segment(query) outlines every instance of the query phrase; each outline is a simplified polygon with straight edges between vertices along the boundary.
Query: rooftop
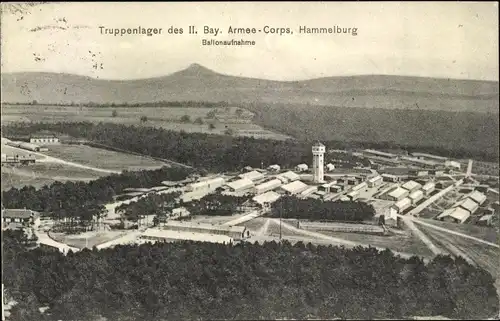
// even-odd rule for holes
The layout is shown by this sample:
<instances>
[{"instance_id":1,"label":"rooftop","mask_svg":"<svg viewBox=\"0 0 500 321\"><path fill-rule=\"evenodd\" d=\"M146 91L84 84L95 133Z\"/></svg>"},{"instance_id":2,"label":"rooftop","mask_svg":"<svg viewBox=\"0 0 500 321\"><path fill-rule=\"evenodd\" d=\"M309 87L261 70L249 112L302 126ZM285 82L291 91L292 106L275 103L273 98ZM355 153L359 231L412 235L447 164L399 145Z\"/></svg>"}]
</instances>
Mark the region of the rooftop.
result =
<instances>
[{"instance_id":1,"label":"rooftop","mask_svg":"<svg viewBox=\"0 0 500 321\"><path fill-rule=\"evenodd\" d=\"M427 182L424 186L423 184L422 190L429 190L435 187L435 183L433 182Z\"/></svg>"},{"instance_id":2,"label":"rooftop","mask_svg":"<svg viewBox=\"0 0 500 321\"><path fill-rule=\"evenodd\" d=\"M479 207L477 203L476 203L472 200L469 198L467 198L457 203L453 206L453 208L460 207L469 211L472 213L477 210L478 206Z\"/></svg>"},{"instance_id":3,"label":"rooftop","mask_svg":"<svg viewBox=\"0 0 500 321\"><path fill-rule=\"evenodd\" d=\"M397 155L389 153L379 151L370 149L365 149L364 152L367 153L381 156L393 158L391 157L397 157Z\"/></svg>"},{"instance_id":4,"label":"rooftop","mask_svg":"<svg viewBox=\"0 0 500 321\"><path fill-rule=\"evenodd\" d=\"M315 143L314 143L313 147L325 147L325 145L318 141Z\"/></svg>"},{"instance_id":5,"label":"rooftop","mask_svg":"<svg viewBox=\"0 0 500 321\"><path fill-rule=\"evenodd\" d=\"M39 213L31 210L25 209L6 209L2 210L2 217L13 218L25 218L23 219L29 218L33 215L39 215Z\"/></svg>"},{"instance_id":6,"label":"rooftop","mask_svg":"<svg viewBox=\"0 0 500 321\"><path fill-rule=\"evenodd\" d=\"M186 240L198 242L229 243L233 240L231 237L224 235L211 234L188 232L179 231L163 230L150 228L143 232L142 237L147 237L162 238L174 240Z\"/></svg>"},{"instance_id":7,"label":"rooftop","mask_svg":"<svg viewBox=\"0 0 500 321\"><path fill-rule=\"evenodd\" d=\"M409 195L410 200L411 199L416 199L420 197L423 197L423 191L421 190L417 190L413 192Z\"/></svg>"},{"instance_id":8,"label":"rooftop","mask_svg":"<svg viewBox=\"0 0 500 321\"><path fill-rule=\"evenodd\" d=\"M282 184L281 180L277 179L272 179L272 180L265 182L256 186L257 189L270 188L274 187L278 187Z\"/></svg>"},{"instance_id":9,"label":"rooftop","mask_svg":"<svg viewBox=\"0 0 500 321\"><path fill-rule=\"evenodd\" d=\"M395 198L399 198L403 196L408 194L408 191L405 189L401 187L397 187L397 188L390 192L388 195Z\"/></svg>"},{"instance_id":10,"label":"rooftop","mask_svg":"<svg viewBox=\"0 0 500 321\"><path fill-rule=\"evenodd\" d=\"M468 198L472 199L474 201L479 204L482 204L486 199L487 198L486 195L480 192L475 190L470 195L469 193Z\"/></svg>"},{"instance_id":11,"label":"rooftop","mask_svg":"<svg viewBox=\"0 0 500 321\"><path fill-rule=\"evenodd\" d=\"M411 205L411 200L409 198L406 198L402 199L395 203L394 206L398 208L403 208L407 206Z\"/></svg>"},{"instance_id":12,"label":"rooftop","mask_svg":"<svg viewBox=\"0 0 500 321\"><path fill-rule=\"evenodd\" d=\"M250 180L255 180L264 177L264 173L263 175L261 172L254 170L246 173L244 173L239 175L240 178L246 178Z\"/></svg>"},{"instance_id":13,"label":"rooftop","mask_svg":"<svg viewBox=\"0 0 500 321\"><path fill-rule=\"evenodd\" d=\"M408 181L402 185L402 188L409 190L412 190L423 187L422 186L422 185L414 181Z\"/></svg>"},{"instance_id":14,"label":"rooftop","mask_svg":"<svg viewBox=\"0 0 500 321\"><path fill-rule=\"evenodd\" d=\"M164 225L166 228L171 227L197 228L209 230L228 231L242 233L246 230L244 226L236 226L216 225L204 223L185 222L177 221L169 221Z\"/></svg>"},{"instance_id":15,"label":"rooftop","mask_svg":"<svg viewBox=\"0 0 500 321\"><path fill-rule=\"evenodd\" d=\"M254 185L253 181L247 178L243 178L232 182L230 182L225 185L235 190L237 189L248 188L253 186Z\"/></svg>"},{"instance_id":16,"label":"rooftop","mask_svg":"<svg viewBox=\"0 0 500 321\"><path fill-rule=\"evenodd\" d=\"M308 188L308 185L300 181L295 181L288 184L281 186L282 189L290 193L298 193Z\"/></svg>"},{"instance_id":17,"label":"rooftop","mask_svg":"<svg viewBox=\"0 0 500 321\"><path fill-rule=\"evenodd\" d=\"M449 216L463 223L465 221L466 221L470 214L467 210L466 210L462 208L458 207L456 208L451 208L446 210L437 217L438 219Z\"/></svg>"},{"instance_id":18,"label":"rooftop","mask_svg":"<svg viewBox=\"0 0 500 321\"><path fill-rule=\"evenodd\" d=\"M283 177L289 180L290 181L292 181L300 179L300 176L292 171L288 171L286 172L279 175L279 176Z\"/></svg>"},{"instance_id":19,"label":"rooftop","mask_svg":"<svg viewBox=\"0 0 500 321\"><path fill-rule=\"evenodd\" d=\"M279 199L280 197L281 196L277 193L272 191L270 191L254 197L252 200L262 205L265 203L272 203Z\"/></svg>"}]
</instances>

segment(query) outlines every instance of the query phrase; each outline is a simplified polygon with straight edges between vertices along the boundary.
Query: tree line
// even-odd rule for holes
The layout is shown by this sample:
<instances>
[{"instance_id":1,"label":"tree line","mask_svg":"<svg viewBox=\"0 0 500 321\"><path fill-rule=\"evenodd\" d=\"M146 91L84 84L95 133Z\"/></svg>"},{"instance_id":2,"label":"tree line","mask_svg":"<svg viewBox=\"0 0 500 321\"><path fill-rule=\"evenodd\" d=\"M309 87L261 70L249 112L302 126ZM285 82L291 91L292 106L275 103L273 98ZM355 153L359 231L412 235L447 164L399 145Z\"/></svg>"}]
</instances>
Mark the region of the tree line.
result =
<instances>
[{"instance_id":1,"label":"tree line","mask_svg":"<svg viewBox=\"0 0 500 321\"><path fill-rule=\"evenodd\" d=\"M88 122L68 123L61 123L21 123L11 124L2 127L3 137L13 137L24 136L43 130L48 130L86 139L98 143L154 157L168 159L191 166L218 172L238 170L246 166L259 167L263 165L279 164L283 167L290 168L300 163L308 163L312 158L311 145L291 140L284 141L260 139L256 139L252 137L235 137L228 135L214 135L199 133L191 133L170 131L159 128L104 123L94 124Z\"/></svg>"},{"instance_id":2,"label":"tree line","mask_svg":"<svg viewBox=\"0 0 500 321\"><path fill-rule=\"evenodd\" d=\"M27 105L50 106L65 106L88 107L177 107L181 108L185 107L208 108L217 108L221 107L224 108L230 106L228 102L221 101L217 102L203 101L165 101L165 100L153 102L131 103L98 103L94 102L78 103L41 103L36 100L28 102L20 102L4 103L7 105Z\"/></svg>"},{"instance_id":3,"label":"tree line","mask_svg":"<svg viewBox=\"0 0 500 321\"><path fill-rule=\"evenodd\" d=\"M448 256L437 256L427 265L418 257L404 259L394 255L390 250L380 251L373 248L350 248L283 242L267 242L263 244L240 243L234 246L220 244L187 242L146 244L138 246L122 245L103 250L87 249L65 256L59 252L39 248L29 251L7 232L4 236L3 277L6 294L18 302L11 310L11 320L122 320L231 320L286 319L380 319L440 315L455 319L485 319L498 314L499 302L492 275L481 268L473 266L461 258L454 259ZM47 305L49 309L44 315L37 309Z\"/></svg>"},{"instance_id":4,"label":"tree line","mask_svg":"<svg viewBox=\"0 0 500 321\"><path fill-rule=\"evenodd\" d=\"M114 211L123 213L124 218L133 222L137 222L147 215L155 215L159 218L166 218L172 210L178 206L179 202L178 198L182 194L179 192L171 192L173 193L159 194L151 194L134 202L127 204L123 204L117 207Z\"/></svg>"},{"instance_id":5,"label":"tree line","mask_svg":"<svg viewBox=\"0 0 500 321\"><path fill-rule=\"evenodd\" d=\"M164 167L160 169L136 171L131 172L125 171L120 174L114 174L88 182L55 182L50 185L46 185L39 189L29 186L18 189L14 188L2 192L2 203L5 208L26 208L40 212L44 215L50 216L59 221L66 223L69 229L75 229L82 226L87 226L93 217L100 218L104 212L103 204L113 201L115 196L123 193L124 189L132 187L151 187L160 185L162 181L180 181L185 179L194 172L192 169Z\"/></svg>"},{"instance_id":6,"label":"tree line","mask_svg":"<svg viewBox=\"0 0 500 321\"><path fill-rule=\"evenodd\" d=\"M190 202L185 204L186 209L188 209L191 215L224 216L229 216L241 211L243 204L253 196L248 195L240 196L229 195L225 195L220 193L215 193L213 194L209 194L198 200L194 200Z\"/></svg>"},{"instance_id":7,"label":"tree line","mask_svg":"<svg viewBox=\"0 0 500 321\"><path fill-rule=\"evenodd\" d=\"M283 196L271 205L271 212L267 215L277 218L281 216L282 218L303 219L314 221L347 221L358 222L370 220L374 217L375 211L372 205L364 202L354 201L326 201L309 198L304 199L293 196Z\"/></svg>"}]
</instances>

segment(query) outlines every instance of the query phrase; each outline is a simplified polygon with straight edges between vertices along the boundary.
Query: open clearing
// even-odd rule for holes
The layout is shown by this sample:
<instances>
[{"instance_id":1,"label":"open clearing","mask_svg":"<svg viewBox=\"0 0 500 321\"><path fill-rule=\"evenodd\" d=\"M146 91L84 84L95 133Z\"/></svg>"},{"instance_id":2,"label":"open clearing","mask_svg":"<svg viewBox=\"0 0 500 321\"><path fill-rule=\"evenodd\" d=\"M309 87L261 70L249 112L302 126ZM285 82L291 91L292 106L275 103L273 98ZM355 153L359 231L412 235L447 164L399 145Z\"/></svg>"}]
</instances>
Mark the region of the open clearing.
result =
<instances>
[{"instance_id":1,"label":"open clearing","mask_svg":"<svg viewBox=\"0 0 500 321\"><path fill-rule=\"evenodd\" d=\"M68 106L14 105L2 105L2 124L13 122L81 122L86 121L96 123L103 122L130 125L139 125L156 127L174 131L197 132L212 134L223 134L225 130L229 128L233 130L235 135L283 140L289 138L288 136L272 132L252 123L253 114L247 111L240 117L235 116L236 107L222 108L217 109L216 119L207 119L207 114L216 108L188 107L90 107ZM181 117L188 115L191 122L181 122ZM202 118L203 124L194 124L193 121L198 118ZM210 129L208 123L213 123L216 128ZM147 122L140 121L143 116L147 117ZM116 111L116 116L112 117L114 111Z\"/></svg>"},{"instance_id":2,"label":"open clearing","mask_svg":"<svg viewBox=\"0 0 500 321\"><path fill-rule=\"evenodd\" d=\"M319 233L330 236L344 239L350 241L383 248L388 248L394 251L405 253L411 253L419 256L428 257L432 257L433 255L431 251L427 247L419 238L413 235L404 235L382 236L356 233L336 232L330 232L322 229L317 231Z\"/></svg>"},{"instance_id":3,"label":"open clearing","mask_svg":"<svg viewBox=\"0 0 500 321\"><path fill-rule=\"evenodd\" d=\"M97 148L84 145L68 145L63 144L57 145L49 146L49 151L44 153L50 156L77 163L94 167L112 170L135 170L160 168L168 165L162 162L143 157Z\"/></svg>"},{"instance_id":4,"label":"open clearing","mask_svg":"<svg viewBox=\"0 0 500 321\"><path fill-rule=\"evenodd\" d=\"M462 233L485 240L494 243L498 243L498 231L491 227L480 226L469 224L458 224L429 219L425 219L419 218L423 222L454 231ZM419 229L424 226L420 224L419 225L417 220L416 223Z\"/></svg>"},{"instance_id":5,"label":"open clearing","mask_svg":"<svg viewBox=\"0 0 500 321\"><path fill-rule=\"evenodd\" d=\"M10 189L12 187L20 188L27 185L31 185L37 188L39 188L46 184L50 184L56 181L64 182L69 181L90 181L109 174L62 164L52 163L36 163L31 165L19 167L1 167L2 179L2 190Z\"/></svg>"},{"instance_id":6,"label":"open clearing","mask_svg":"<svg viewBox=\"0 0 500 321\"><path fill-rule=\"evenodd\" d=\"M50 232L50 237L59 242L64 243L70 246L82 249L86 247L91 248L95 245L98 245L120 237L128 233L130 233L126 231L101 231L97 232L89 232L73 235L67 235L63 233L56 233Z\"/></svg>"}]
</instances>

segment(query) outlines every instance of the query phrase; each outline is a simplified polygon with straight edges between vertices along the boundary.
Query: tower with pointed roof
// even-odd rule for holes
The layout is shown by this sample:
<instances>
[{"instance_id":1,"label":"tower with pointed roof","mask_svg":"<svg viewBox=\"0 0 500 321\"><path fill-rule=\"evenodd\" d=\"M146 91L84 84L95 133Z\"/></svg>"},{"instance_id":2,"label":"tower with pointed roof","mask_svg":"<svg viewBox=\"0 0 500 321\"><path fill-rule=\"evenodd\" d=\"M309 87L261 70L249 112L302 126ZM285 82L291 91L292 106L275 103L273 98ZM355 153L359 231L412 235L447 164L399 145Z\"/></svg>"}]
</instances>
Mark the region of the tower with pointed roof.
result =
<instances>
[{"instance_id":1,"label":"tower with pointed roof","mask_svg":"<svg viewBox=\"0 0 500 321\"><path fill-rule=\"evenodd\" d=\"M313 164L312 168L313 174L313 182L316 183L324 183L324 163L325 145L319 142L317 142L312 146L313 160Z\"/></svg>"}]
</instances>

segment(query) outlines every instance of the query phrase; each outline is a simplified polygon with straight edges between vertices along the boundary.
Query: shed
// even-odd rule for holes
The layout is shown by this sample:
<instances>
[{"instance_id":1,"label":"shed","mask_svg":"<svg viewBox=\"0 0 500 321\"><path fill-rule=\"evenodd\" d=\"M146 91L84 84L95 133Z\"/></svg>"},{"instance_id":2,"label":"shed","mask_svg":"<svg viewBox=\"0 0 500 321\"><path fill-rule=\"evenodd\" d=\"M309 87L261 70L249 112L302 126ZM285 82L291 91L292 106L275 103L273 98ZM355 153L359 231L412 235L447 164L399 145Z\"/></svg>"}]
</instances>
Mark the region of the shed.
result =
<instances>
[{"instance_id":1,"label":"shed","mask_svg":"<svg viewBox=\"0 0 500 321\"><path fill-rule=\"evenodd\" d=\"M245 178L243 178L238 180L230 182L225 185L226 186L232 191L239 191L244 190L250 188L254 186L254 184L252 180Z\"/></svg>"},{"instance_id":2,"label":"shed","mask_svg":"<svg viewBox=\"0 0 500 321\"><path fill-rule=\"evenodd\" d=\"M328 172L329 171L333 171L335 169L335 165L334 165L330 163L329 163L325 166Z\"/></svg>"},{"instance_id":3,"label":"shed","mask_svg":"<svg viewBox=\"0 0 500 321\"><path fill-rule=\"evenodd\" d=\"M270 191L259 195L252 198L252 200L261 205L274 203L276 201L282 196L276 192Z\"/></svg>"},{"instance_id":4,"label":"shed","mask_svg":"<svg viewBox=\"0 0 500 321\"><path fill-rule=\"evenodd\" d=\"M300 181L296 181L289 183L280 187L280 190L287 194L291 195L299 193L308 188L308 185Z\"/></svg>"},{"instance_id":5,"label":"shed","mask_svg":"<svg viewBox=\"0 0 500 321\"><path fill-rule=\"evenodd\" d=\"M261 194L274 189L277 188L283 184L281 180L277 179L272 179L272 180L265 182L254 187L254 193L259 194Z\"/></svg>"},{"instance_id":6,"label":"shed","mask_svg":"<svg viewBox=\"0 0 500 321\"><path fill-rule=\"evenodd\" d=\"M421 188L423 186L418 183L414 181L409 181L405 183L404 183L401 187L409 191L410 193L415 191Z\"/></svg>"},{"instance_id":7,"label":"shed","mask_svg":"<svg viewBox=\"0 0 500 321\"><path fill-rule=\"evenodd\" d=\"M268 170L278 172L276 171L280 171L281 167L279 165L275 164L274 165L270 165L268 168Z\"/></svg>"},{"instance_id":8,"label":"shed","mask_svg":"<svg viewBox=\"0 0 500 321\"><path fill-rule=\"evenodd\" d=\"M393 207L399 214L411 206L412 203L411 200L412 199L406 198L400 200L393 205Z\"/></svg>"},{"instance_id":9,"label":"shed","mask_svg":"<svg viewBox=\"0 0 500 321\"><path fill-rule=\"evenodd\" d=\"M397 182L401 179L397 176L392 174L387 174L385 173L381 175L383 179L383 181L390 182Z\"/></svg>"},{"instance_id":10,"label":"shed","mask_svg":"<svg viewBox=\"0 0 500 321\"><path fill-rule=\"evenodd\" d=\"M253 171L247 172L239 175L239 177L243 179L244 178L254 181L262 178L266 175L258 171L254 170Z\"/></svg>"},{"instance_id":11,"label":"shed","mask_svg":"<svg viewBox=\"0 0 500 321\"><path fill-rule=\"evenodd\" d=\"M179 231L169 230L165 230L153 228L150 228L142 233L141 238L146 240L157 241L169 242L182 241L186 240L198 242L223 243L229 244L233 242L233 240L230 236L213 234Z\"/></svg>"},{"instance_id":12,"label":"shed","mask_svg":"<svg viewBox=\"0 0 500 321\"><path fill-rule=\"evenodd\" d=\"M225 179L221 177L218 177L214 178L202 181L199 181L191 184L188 189L191 191L194 191L206 189L215 189L224 185L225 181Z\"/></svg>"},{"instance_id":13,"label":"shed","mask_svg":"<svg viewBox=\"0 0 500 321\"><path fill-rule=\"evenodd\" d=\"M435 189L435 183L433 182L429 182L424 185L423 184L422 190L426 196L432 193Z\"/></svg>"},{"instance_id":14,"label":"shed","mask_svg":"<svg viewBox=\"0 0 500 321\"><path fill-rule=\"evenodd\" d=\"M487 198L486 195L480 192L475 190L476 191L474 191L468 195L468 198L472 199L475 202L480 205L481 205L485 202Z\"/></svg>"},{"instance_id":15,"label":"shed","mask_svg":"<svg viewBox=\"0 0 500 321\"><path fill-rule=\"evenodd\" d=\"M405 198L405 197L409 195L408 189L407 191L406 189L399 187L396 188L388 193L387 195L387 199L394 201L398 201Z\"/></svg>"},{"instance_id":16,"label":"shed","mask_svg":"<svg viewBox=\"0 0 500 321\"><path fill-rule=\"evenodd\" d=\"M292 171L289 171L282 173L278 176L276 178L281 180L285 182L284 183L288 182L292 182L300 179L300 176Z\"/></svg>"},{"instance_id":17,"label":"shed","mask_svg":"<svg viewBox=\"0 0 500 321\"><path fill-rule=\"evenodd\" d=\"M308 169L308 165L303 163L304 164L301 164L297 165L295 169L300 172L307 171Z\"/></svg>"},{"instance_id":18,"label":"shed","mask_svg":"<svg viewBox=\"0 0 500 321\"><path fill-rule=\"evenodd\" d=\"M411 200L411 201L413 205L414 205L424 198L424 194L422 190L417 190L413 192L407 197Z\"/></svg>"},{"instance_id":19,"label":"shed","mask_svg":"<svg viewBox=\"0 0 500 321\"><path fill-rule=\"evenodd\" d=\"M379 185L382 184L383 180L382 176L378 175L368 179L368 181L367 182L369 187L374 187Z\"/></svg>"},{"instance_id":20,"label":"shed","mask_svg":"<svg viewBox=\"0 0 500 321\"><path fill-rule=\"evenodd\" d=\"M459 202L454 205L453 207L460 207L470 212L470 214L473 214L479 207L479 205L469 198L466 198Z\"/></svg>"},{"instance_id":21,"label":"shed","mask_svg":"<svg viewBox=\"0 0 500 321\"><path fill-rule=\"evenodd\" d=\"M470 212L462 208L458 207L454 208L451 208L446 210L437 217L437 219L443 221L447 221L457 223L462 223L466 221L470 216Z\"/></svg>"},{"instance_id":22,"label":"shed","mask_svg":"<svg viewBox=\"0 0 500 321\"><path fill-rule=\"evenodd\" d=\"M367 188L368 186L366 182L363 182L359 184L354 186L352 189L354 191L360 191Z\"/></svg>"}]
</instances>

